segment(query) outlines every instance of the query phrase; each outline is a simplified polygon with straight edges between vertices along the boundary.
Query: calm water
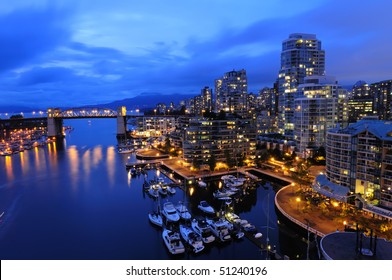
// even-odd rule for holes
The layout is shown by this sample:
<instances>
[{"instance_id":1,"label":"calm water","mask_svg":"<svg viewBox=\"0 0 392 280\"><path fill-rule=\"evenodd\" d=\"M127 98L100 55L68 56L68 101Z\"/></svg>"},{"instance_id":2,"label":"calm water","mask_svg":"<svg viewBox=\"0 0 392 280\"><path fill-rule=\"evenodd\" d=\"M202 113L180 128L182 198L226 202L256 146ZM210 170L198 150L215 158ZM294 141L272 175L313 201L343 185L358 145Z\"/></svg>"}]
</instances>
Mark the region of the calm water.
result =
<instances>
[{"instance_id":1,"label":"calm water","mask_svg":"<svg viewBox=\"0 0 392 280\"><path fill-rule=\"evenodd\" d=\"M116 139L115 135L116 123L115 119L89 120L84 119L64 122L75 128L65 139L63 143L51 144L9 157L0 157L0 213L5 211L0 223L0 259L169 259L173 258L167 251L163 243L160 230L149 223L147 214L156 208L156 203L142 191L143 176L130 178L124 168L129 155L115 153ZM273 203L275 191L258 188L233 207L240 216L256 225L265 240L268 208L270 215L270 226L269 235L270 243L276 245L279 252L293 258L304 258L305 244L298 238L292 238L279 228ZM245 239L220 245L216 244L209 246L199 255L189 254L173 257L183 259L266 259L264 254L256 245ZM199 198L213 202L209 191L196 189L191 199L178 188L177 193L161 200L161 204L168 199L176 204L180 200L188 202L191 210L196 214ZM159 175L156 170L150 170L148 174L149 178Z\"/></svg>"}]
</instances>

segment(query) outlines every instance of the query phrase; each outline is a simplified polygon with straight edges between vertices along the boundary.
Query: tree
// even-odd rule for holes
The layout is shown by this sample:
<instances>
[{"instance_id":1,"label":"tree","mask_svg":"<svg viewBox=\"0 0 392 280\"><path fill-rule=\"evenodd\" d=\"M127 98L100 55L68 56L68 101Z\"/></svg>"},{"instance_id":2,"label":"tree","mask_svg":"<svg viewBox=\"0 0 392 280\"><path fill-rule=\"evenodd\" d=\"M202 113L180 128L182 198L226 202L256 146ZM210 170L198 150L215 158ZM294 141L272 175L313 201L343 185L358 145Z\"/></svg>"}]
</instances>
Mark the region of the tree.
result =
<instances>
[{"instance_id":1,"label":"tree","mask_svg":"<svg viewBox=\"0 0 392 280\"><path fill-rule=\"evenodd\" d=\"M164 149L165 153L169 153L171 148L170 138L168 137L166 137L165 142Z\"/></svg>"},{"instance_id":2,"label":"tree","mask_svg":"<svg viewBox=\"0 0 392 280\"><path fill-rule=\"evenodd\" d=\"M296 171L292 173L292 177L299 185L301 189L302 187L302 185L309 184L311 183L309 176L308 176L310 165L308 161L303 161L305 162L300 162L297 164Z\"/></svg>"},{"instance_id":3,"label":"tree","mask_svg":"<svg viewBox=\"0 0 392 280\"><path fill-rule=\"evenodd\" d=\"M235 166L235 161L231 155L229 151L230 150L225 150L224 153L225 154L226 162L229 167L230 168Z\"/></svg>"},{"instance_id":4,"label":"tree","mask_svg":"<svg viewBox=\"0 0 392 280\"><path fill-rule=\"evenodd\" d=\"M210 158L208 162L208 164L210 168L211 171L214 171L216 167L217 164L215 155L216 154L212 153Z\"/></svg>"},{"instance_id":5,"label":"tree","mask_svg":"<svg viewBox=\"0 0 392 280\"><path fill-rule=\"evenodd\" d=\"M22 114L18 114L10 116L10 119L23 119L24 118Z\"/></svg>"}]
</instances>

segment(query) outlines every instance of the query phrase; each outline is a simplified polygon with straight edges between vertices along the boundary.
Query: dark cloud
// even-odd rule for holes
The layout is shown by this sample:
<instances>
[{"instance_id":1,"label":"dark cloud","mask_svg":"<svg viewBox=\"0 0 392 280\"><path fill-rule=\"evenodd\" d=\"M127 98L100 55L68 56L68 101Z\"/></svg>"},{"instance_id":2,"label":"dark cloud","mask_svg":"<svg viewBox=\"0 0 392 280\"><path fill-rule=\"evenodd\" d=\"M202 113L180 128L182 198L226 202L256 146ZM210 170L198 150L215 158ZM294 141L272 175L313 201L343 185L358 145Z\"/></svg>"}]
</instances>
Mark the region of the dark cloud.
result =
<instances>
[{"instance_id":1,"label":"dark cloud","mask_svg":"<svg viewBox=\"0 0 392 280\"><path fill-rule=\"evenodd\" d=\"M4 71L25 65L33 59L46 52L52 51L57 47L65 43L69 40L71 34L68 22L69 12L52 8L40 9L28 8L30 9L17 10L0 16L0 71Z\"/></svg>"},{"instance_id":2,"label":"dark cloud","mask_svg":"<svg viewBox=\"0 0 392 280\"><path fill-rule=\"evenodd\" d=\"M46 83L56 83L60 82L63 83L69 81L75 80L75 75L72 70L68 68L58 67L48 67L44 68L40 67L36 67L32 69L23 73L18 80L18 85L23 86L27 86Z\"/></svg>"},{"instance_id":3,"label":"dark cloud","mask_svg":"<svg viewBox=\"0 0 392 280\"><path fill-rule=\"evenodd\" d=\"M3 79L0 85L0 94L8 94L23 102L31 96L39 96L46 102L55 105L70 103L78 105L108 102L137 95L142 92L157 93L187 93L198 94L204 86L214 87L214 80L222 76L226 71L244 69L248 72L249 90L255 92L266 86L271 87L277 78L280 65L281 43L292 33L314 33L321 40L326 53L326 64L327 74L335 76L343 85L349 85L360 79L373 82L388 78L391 73L390 69L392 37L385 22L389 15L392 2L376 0L366 6L361 2L348 0L346 1L327 1L323 5L286 18L279 17L260 20L241 27L226 27L215 34L198 39L191 37L185 42L157 40L148 47L140 46L138 55L119 50L114 47L104 47L94 46L89 42L76 42L71 40L72 34L73 16L69 11L52 8L21 10L0 16L0 69ZM123 39L132 45L132 37ZM10 71L21 67L17 73ZM199 30L208 34L210 30Z\"/></svg>"}]
</instances>

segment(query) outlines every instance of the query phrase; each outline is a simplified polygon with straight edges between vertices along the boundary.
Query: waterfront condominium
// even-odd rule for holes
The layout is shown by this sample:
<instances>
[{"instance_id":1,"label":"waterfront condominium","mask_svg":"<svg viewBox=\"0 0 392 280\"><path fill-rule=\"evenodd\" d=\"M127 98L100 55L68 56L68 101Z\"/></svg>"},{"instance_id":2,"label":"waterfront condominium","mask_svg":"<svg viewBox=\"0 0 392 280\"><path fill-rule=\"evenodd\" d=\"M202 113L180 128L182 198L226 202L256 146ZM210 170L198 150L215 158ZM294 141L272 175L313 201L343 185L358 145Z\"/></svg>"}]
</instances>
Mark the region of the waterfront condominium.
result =
<instances>
[{"instance_id":1,"label":"waterfront condominium","mask_svg":"<svg viewBox=\"0 0 392 280\"><path fill-rule=\"evenodd\" d=\"M215 93L216 97L215 102L215 108L217 112L223 111L227 113L235 113L241 115L247 114L247 77L246 72L243 68L242 70L238 71L233 70L224 74L222 78L215 80Z\"/></svg>"},{"instance_id":2,"label":"waterfront condominium","mask_svg":"<svg viewBox=\"0 0 392 280\"><path fill-rule=\"evenodd\" d=\"M281 65L278 78L278 118L279 132L292 136L294 129L294 114L295 106L294 102L297 93L298 85L303 83L306 76L315 75L323 75L325 71L325 52L321 48L321 41L318 40L314 34L293 33L289 35L289 38L283 41L282 45L281 60Z\"/></svg>"},{"instance_id":3,"label":"waterfront condominium","mask_svg":"<svg viewBox=\"0 0 392 280\"><path fill-rule=\"evenodd\" d=\"M330 183L349 188L353 193L362 195L364 199L372 202L379 203L379 205L392 210L392 121L363 119L343 129L332 129L327 132L326 151L326 177Z\"/></svg>"},{"instance_id":4,"label":"waterfront condominium","mask_svg":"<svg viewBox=\"0 0 392 280\"><path fill-rule=\"evenodd\" d=\"M250 119L242 119L227 117L220 119L216 119L197 117L189 118L184 130L183 141L183 161L184 165L199 168L207 167L212 160L216 163L218 168L224 168L236 166L240 166L245 163L249 164L254 161L256 145L256 131L255 122Z\"/></svg>"},{"instance_id":5,"label":"waterfront condominium","mask_svg":"<svg viewBox=\"0 0 392 280\"><path fill-rule=\"evenodd\" d=\"M340 96L345 96L346 90L339 87L335 78L331 76L309 76L304 78L304 83L298 86L297 97L295 100L294 127L294 139L297 143L298 155L303 158L307 158L312 156L314 151L325 145L326 134L327 130L336 127L338 123L343 121L338 117L343 114L339 112L345 108L338 105L343 103L339 101Z\"/></svg>"}]
</instances>

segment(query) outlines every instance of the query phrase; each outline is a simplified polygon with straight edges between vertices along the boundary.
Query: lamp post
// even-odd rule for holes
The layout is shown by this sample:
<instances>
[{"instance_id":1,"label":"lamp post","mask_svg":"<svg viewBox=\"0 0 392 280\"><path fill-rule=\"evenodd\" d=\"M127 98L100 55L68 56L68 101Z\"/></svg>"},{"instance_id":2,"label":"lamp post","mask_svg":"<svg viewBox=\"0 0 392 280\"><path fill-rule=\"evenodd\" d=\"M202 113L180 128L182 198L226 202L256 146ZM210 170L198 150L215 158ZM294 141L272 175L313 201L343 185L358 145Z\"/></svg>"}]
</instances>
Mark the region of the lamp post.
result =
<instances>
[{"instance_id":1,"label":"lamp post","mask_svg":"<svg viewBox=\"0 0 392 280\"><path fill-rule=\"evenodd\" d=\"M297 206L297 211L299 211L299 204L301 200L300 197L298 197L296 198Z\"/></svg>"}]
</instances>

